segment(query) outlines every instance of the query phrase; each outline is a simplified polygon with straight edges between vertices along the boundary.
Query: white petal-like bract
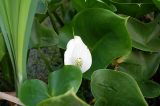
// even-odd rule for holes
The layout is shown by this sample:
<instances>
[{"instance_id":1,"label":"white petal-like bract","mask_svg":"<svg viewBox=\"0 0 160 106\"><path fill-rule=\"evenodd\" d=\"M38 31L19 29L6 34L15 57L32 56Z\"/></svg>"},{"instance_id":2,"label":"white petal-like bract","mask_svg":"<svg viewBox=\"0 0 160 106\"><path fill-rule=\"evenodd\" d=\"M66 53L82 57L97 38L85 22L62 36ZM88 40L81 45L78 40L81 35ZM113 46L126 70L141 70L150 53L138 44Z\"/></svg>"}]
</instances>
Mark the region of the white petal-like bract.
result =
<instances>
[{"instance_id":1,"label":"white petal-like bract","mask_svg":"<svg viewBox=\"0 0 160 106\"><path fill-rule=\"evenodd\" d=\"M83 43L82 39L78 36L74 36L74 39L72 39L68 42L66 52L65 50L64 59L64 64L67 65L75 65L81 68L82 73L86 72L91 66L92 62L92 57L90 52L87 46Z\"/></svg>"}]
</instances>

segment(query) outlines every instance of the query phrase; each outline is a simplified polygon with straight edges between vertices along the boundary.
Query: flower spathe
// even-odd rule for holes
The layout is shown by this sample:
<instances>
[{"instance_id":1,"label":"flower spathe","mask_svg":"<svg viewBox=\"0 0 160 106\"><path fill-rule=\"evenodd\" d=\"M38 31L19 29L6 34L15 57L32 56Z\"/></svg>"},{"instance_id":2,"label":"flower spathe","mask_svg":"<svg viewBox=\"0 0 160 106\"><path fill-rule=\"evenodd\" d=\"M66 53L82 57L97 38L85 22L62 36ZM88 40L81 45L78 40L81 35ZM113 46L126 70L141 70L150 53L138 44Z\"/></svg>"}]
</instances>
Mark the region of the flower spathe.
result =
<instances>
[{"instance_id":1,"label":"flower spathe","mask_svg":"<svg viewBox=\"0 0 160 106\"><path fill-rule=\"evenodd\" d=\"M91 66L92 62L92 57L90 52L87 46L83 43L82 39L78 36L74 36L74 39L72 39L68 42L66 52L65 50L64 57L64 64L67 65L74 65L80 67L80 68L82 72L83 73L87 71Z\"/></svg>"}]
</instances>

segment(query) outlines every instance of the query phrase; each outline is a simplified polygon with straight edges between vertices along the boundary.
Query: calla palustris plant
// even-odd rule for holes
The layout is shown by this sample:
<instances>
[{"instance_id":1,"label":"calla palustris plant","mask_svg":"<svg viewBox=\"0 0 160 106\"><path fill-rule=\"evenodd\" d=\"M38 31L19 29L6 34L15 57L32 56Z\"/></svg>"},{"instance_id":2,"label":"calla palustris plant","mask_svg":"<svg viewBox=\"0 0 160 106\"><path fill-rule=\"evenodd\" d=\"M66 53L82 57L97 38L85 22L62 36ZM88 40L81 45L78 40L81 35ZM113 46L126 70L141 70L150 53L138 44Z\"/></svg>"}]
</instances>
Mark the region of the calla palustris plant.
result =
<instances>
[{"instance_id":1,"label":"calla palustris plant","mask_svg":"<svg viewBox=\"0 0 160 106\"><path fill-rule=\"evenodd\" d=\"M37 1L39 0L0 0L0 25L3 35L12 63L13 68L15 72L15 78L17 90L18 90L21 85L22 81L27 78L26 73L26 63L28 46L32 24L33 20L37 5Z\"/></svg>"},{"instance_id":2,"label":"calla palustris plant","mask_svg":"<svg viewBox=\"0 0 160 106\"><path fill-rule=\"evenodd\" d=\"M90 52L88 48L83 42L79 36L74 36L74 39L72 39L68 42L66 52L65 50L64 59L64 64L67 65L74 65L80 67L80 68L82 72L83 73L87 71L91 66L92 62L92 57Z\"/></svg>"}]
</instances>

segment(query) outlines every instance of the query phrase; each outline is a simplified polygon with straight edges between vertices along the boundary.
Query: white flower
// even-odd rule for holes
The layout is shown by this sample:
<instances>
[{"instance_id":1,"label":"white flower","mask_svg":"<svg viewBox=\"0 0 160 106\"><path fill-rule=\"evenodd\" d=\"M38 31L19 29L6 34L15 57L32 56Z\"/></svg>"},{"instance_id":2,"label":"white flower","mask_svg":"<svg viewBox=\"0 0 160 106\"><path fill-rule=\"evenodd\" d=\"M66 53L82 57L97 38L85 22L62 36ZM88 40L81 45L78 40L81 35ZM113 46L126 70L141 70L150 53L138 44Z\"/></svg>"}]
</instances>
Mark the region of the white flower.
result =
<instances>
[{"instance_id":1,"label":"white flower","mask_svg":"<svg viewBox=\"0 0 160 106\"><path fill-rule=\"evenodd\" d=\"M66 52L65 50L64 59L64 64L67 65L75 65L79 67L80 67L80 68L82 72L83 73L87 71L91 66L92 62L92 57L90 52L86 45L85 45L79 36L74 36L74 39L72 39L68 42Z\"/></svg>"}]
</instances>

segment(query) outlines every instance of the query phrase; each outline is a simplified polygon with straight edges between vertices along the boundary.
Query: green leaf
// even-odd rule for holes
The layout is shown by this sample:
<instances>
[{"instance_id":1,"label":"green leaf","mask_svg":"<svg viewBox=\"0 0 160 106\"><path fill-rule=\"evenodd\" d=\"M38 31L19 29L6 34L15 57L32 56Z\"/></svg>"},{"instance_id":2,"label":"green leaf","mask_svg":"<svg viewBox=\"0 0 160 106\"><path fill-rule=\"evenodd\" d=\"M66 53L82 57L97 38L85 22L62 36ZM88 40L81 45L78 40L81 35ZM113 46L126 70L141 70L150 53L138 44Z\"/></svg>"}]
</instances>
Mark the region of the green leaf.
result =
<instances>
[{"instance_id":1,"label":"green leaf","mask_svg":"<svg viewBox=\"0 0 160 106\"><path fill-rule=\"evenodd\" d=\"M138 84L144 96L148 98L154 98L160 96L160 84L159 84L154 81L150 80L145 80L147 81L142 81L144 82L140 81L139 80Z\"/></svg>"},{"instance_id":2,"label":"green leaf","mask_svg":"<svg viewBox=\"0 0 160 106\"><path fill-rule=\"evenodd\" d=\"M0 32L0 62L2 60L3 56L4 56L6 51L5 48L4 40L2 34Z\"/></svg>"},{"instance_id":3,"label":"green leaf","mask_svg":"<svg viewBox=\"0 0 160 106\"><path fill-rule=\"evenodd\" d=\"M131 66L135 67L136 66L140 68L138 69L139 68L135 68L135 69L136 70L140 72L135 72L135 74L138 74L134 76L139 76L138 80L140 78L146 80L144 79L149 79L155 74L157 70L159 65L160 53L150 53L139 51L133 51L128 58L123 64L122 62L122 66L126 66L128 67L126 71L130 69L131 69L135 70L134 69L134 68L131 68L130 65L131 63ZM141 75L141 76L139 75L140 73Z\"/></svg>"},{"instance_id":4,"label":"green leaf","mask_svg":"<svg viewBox=\"0 0 160 106\"><path fill-rule=\"evenodd\" d=\"M150 53L139 51L133 51L126 61L124 63L120 64L119 71L123 71L124 72L131 75L138 83L139 86L144 96L148 98L152 98L156 97L160 95L160 86L159 84L155 82L150 80L150 79L156 72L159 66L160 53Z\"/></svg>"},{"instance_id":5,"label":"green leaf","mask_svg":"<svg viewBox=\"0 0 160 106\"><path fill-rule=\"evenodd\" d=\"M19 89L22 83L26 78L27 77L26 72L26 65L28 46L30 38L30 34L33 20L37 5L38 0L0 0L0 25L5 41L7 47L12 63L13 68L15 72L14 71L15 75L16 87L19 91Z\"/></svg>"},{"instance_id":6,"label":"green leaf","mask_svg":"<svg viewBox=\"0 0 160 106\"><path fill-rule=\"evenodd\" d=\"M74 91L71 90L69 91L63 95L62 95L55 97L50 98L45 100L38 104L38 106L90 106L84 102L77 97L74 92Z\"/></svg>"},{"instance_id":7,"label":"green leaf","mask_svg":"<svg viewBox=\"0 0 160 106\"><path fill-rule=\"evenodd\" d=\"M101 99L97 99L94 106L107 106L107 103L106 102L108 101Z\"/></svg>"},{"instance_id":8,"label":"green leaf","mask_svg":"<svg viewBox=\"0 0 160 106\"><path fill-rule=\"evenodd\" d=\"M49 96L47 86L45 83L39 80L33 79L35 80L27 80L22 84L21 89L19 95L20 100L27 106L35 106L40 102L43 100L48 98Z\"/></svg>"},{"instance_id":9,"label":"green leaf","mask_svg":"<svg viewBox=\"0 0 160 106\"><path fill-rule=\"evenodd\" d=\"M126 23L128 18L124 18L119 16L108 10L96 8L92 9L87 9L83 11L82 11L74 17L73 23L74 33L76 35L81 36L82 39L89 48L91 50L93 62L91 67L90 70L85 73L85 77L89 79L94 70L101 69L99 68L104 68L111 63L113 59L121 57L129 54L131 50L131 40L128 33L126 29Z\"/></svg>"},{"instance_id":10,"label":"green leaf","mask_svg":"<svg viewBox=\"0 0 160 106\"><path fill-rule=\"evenodd\" d=\"M102 8L110 10L114 12L116 11L116 9L114 5L105 3L105 2L98 0L72 0L72 3L75 8L79 11L89 8Z\"/></svg>"},{"instance_id":11,"label":"green leaf","mask_svg":"<svg viewBox=\"0 0 160 106\"><path fill-rule=\"evenodd\" d=\"M21 89L19 95L20 100L27 106L62 106L63 103L66 106L74 106L76 103L76 106L88 106L86 103L81 100L76 96L76 92L77 92L81 84L82 78L82 74L81 70L77 67L73 66L64 66L62 69L55 71L49 75L48 84L48 86L43 82L39 80L27 80L22 84Z\"/></svg>"},{"instance_id":12,"label":"green leaf","mask_svg":"<svg viewBox=\"0 0 160 106\"><path fill-rule=\"evenodd\" d=\"M30 45L30 48L36 48L43 47L47 47L55 45L59 44L58 43L58 37L56 33L53 29L47 27L42 24L39 23L37 19L35 19L35 22L34 20L31 36L30 43L29 47Z\"/></svg>"},{"instance_id":13,"label":"green leaf","mask_svg":"<svg viewBox=\"0 0 160 106\"><path fill-rule=\"evenodd\" d=\"M127 27L128 31L131 36L131 38L133 42L133 47L134 47L141 50L145 51L156 52L160 51L160 40L159 35L160 37L160 26L159 22L160 16L158 16L157 19L156 18L153 22L147 23L143 23L133 18L131 18L128 20Z\"/></svg>"},{"instance_id":14,"label":"green leaf","mask_svg":"<svg viewBox=\"0 0 160 106\"><path fill-rule=\"evenodd\" d=\"M139 17L145 15L145 14L153 11L154 9L155 11L155 7L152 1L153 0L103 0L101 1L108 2L109 2L116 6L117 10L117 13L123 14L135 17Z\"/></svg>"},{"instance_id":15,"label":"green leaf","mask_svg":"<svg viewBox=\"0 0 160 106\"><path fill-rule=\"evenodd\" d=\"M92 92L94 96L99 103L96 103L96 106L102 106L98 104L105 104L104 106L140 106L147 106L147 104L136 82L132 77L125 73L114 70L105 69L101 69L96 71L92 74L91 81L91 86Z\"/></svg>"},{"instance_id":16,"label":"green leaf","mask_svg":"<svg viewBox=\"0 0 160 106\"><path fill-rule=\"evenodd\" d=\"M153 0L153 1L157 7L159 10L160 8L160 0Z\"/></svg>"},{"instance_id":17,"label":"green leaf","mask_svg":"<svg viewBox=\"0 0 160 106\"><path fill-rule=\"evenodd\" d=\"M63 68L54 72L50 74L48 82L49 92L49 94L53 96L57 96L65 93L71 89L73 88L73 91L76 93L78 90L81 84L82 78L82 74L81 70L77 67L73 66L64 66Z\"/></svg>"}]
</instances>

